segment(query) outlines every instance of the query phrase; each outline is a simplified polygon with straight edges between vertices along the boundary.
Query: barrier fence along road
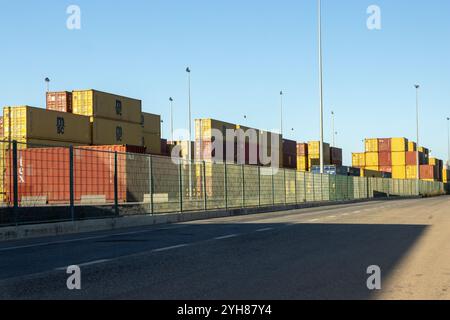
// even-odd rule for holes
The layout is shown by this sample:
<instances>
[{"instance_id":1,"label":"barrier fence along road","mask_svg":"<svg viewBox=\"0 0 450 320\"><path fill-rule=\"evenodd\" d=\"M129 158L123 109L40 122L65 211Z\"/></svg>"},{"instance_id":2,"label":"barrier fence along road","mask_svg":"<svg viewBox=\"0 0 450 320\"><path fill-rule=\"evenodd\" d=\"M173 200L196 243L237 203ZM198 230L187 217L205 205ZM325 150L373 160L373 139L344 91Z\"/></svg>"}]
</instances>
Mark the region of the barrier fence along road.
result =
<instances>
[{"instance_id":1,"label":"barrier fence along road","mask_svg":"<svg viewBox=\"0 0 450 320\"><path fill-rule=\"evenodd\" d=\"M92 147L75 146L57 147L40 146L8 141L1 143L0 176L1 200L0 225L35 223L142 214L153 214L194 211L292 205L305 203L376 198L380 196L417 196L417 181L316 174L288 169L277 169L247 165L193 161L179 160L177 164L169 157L104 150L96 150ZM447 191L448 185L431 181L420 181L420 195L440 195Z\"/></svg>"}]
</instances>

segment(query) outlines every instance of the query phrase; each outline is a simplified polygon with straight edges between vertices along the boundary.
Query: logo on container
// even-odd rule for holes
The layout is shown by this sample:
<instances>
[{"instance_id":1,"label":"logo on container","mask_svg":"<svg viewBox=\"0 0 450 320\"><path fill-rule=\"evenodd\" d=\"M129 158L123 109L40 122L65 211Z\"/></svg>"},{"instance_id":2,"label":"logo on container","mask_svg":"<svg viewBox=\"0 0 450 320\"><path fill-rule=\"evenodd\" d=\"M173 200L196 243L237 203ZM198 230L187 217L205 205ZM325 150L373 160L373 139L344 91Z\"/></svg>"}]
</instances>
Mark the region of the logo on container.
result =
<instances>
[{"instance_id":1,"label":"logo on container","mask_svg":"<svg viewBox=\"0 0 450 320\"><path fill-rule=\"evenodd\" d=\"M58 134L64 135L65 125L65 121L63 117L57 117L56 121L56 125L57 133Z\"/></svg>"}]
</instances>

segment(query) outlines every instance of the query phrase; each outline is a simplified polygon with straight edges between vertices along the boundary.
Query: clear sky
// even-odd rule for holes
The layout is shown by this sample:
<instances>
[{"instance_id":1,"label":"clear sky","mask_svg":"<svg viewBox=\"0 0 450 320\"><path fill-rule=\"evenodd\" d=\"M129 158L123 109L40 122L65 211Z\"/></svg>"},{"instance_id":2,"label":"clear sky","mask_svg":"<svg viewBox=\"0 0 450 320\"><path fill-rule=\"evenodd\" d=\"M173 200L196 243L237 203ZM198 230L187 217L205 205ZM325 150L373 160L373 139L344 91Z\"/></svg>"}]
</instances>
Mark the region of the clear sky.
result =
<instances>
[{"instance_id":1,"label":"clear sky","mask_svg":"<svg viewBox=\"0 0 450 320\"><path fill-rule=\"evenodd\" d=\"M285 91L285 136L298 141L319 140L319 111L316 12L316 0L240 0L113 0L73 0L11 1L1 0L0 15L0 105L23 104L45 106L45 77L51 77L51 90L65 90L93 88L142 99L145 111L161 114L165 122L162 133L169 135L169 96L175 99L175 127L187 127L187 82L185 69L188 65L192 70L193 118L213 118L264 129L279 129L279 90ZM421 83L421 141L439 158L447 159L447 117L450 113L450 1L446 0L323 0L325 139L332 140L330 110L336 111L337 144L344 149L344 160L349 165L352 152L363 151L362 138L404 136L415 140L415 82ZM81 30L68 30L66 8L73 3L81 8ZM373 4L381 8L381 30L369 30L366 25L368 6Z\"/></svg>"}]
</instances>

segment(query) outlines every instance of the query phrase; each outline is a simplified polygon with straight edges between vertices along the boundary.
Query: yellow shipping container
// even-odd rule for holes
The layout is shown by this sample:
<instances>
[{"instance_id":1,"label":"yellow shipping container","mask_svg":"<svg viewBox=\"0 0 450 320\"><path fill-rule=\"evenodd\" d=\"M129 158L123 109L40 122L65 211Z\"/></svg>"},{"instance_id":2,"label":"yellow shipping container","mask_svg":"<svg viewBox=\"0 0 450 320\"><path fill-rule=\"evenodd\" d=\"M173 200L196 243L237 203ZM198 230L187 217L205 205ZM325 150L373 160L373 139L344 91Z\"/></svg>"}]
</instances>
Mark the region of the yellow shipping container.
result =
<instances>
[{"instance_id":1,"label":"yellow shipping container","mask_svg":"<svg viewBox=\"0 0 450 320\"><path fill-rule=\"evenodd\" d=\"M73 113L97 118L101 118L136 123L140 124L142 120L141 113L141 108L142 102L139 100L112 94L93 90L78 90L72 92L72 103Z\"/></svg>"},{"instance_id":2,"label":"yellow shipping container","mask_svg":"<svg viewBox=\"0 0 450 320\"><path fill-rule=\"evenodd\" d=\"M298 171L302 171L304 172L308 171L309 167L308 166L308 158L305 156L297 156L297 169Z\"/></svg>"},{"instance_id":3,"label":"yellow shipping container","mask_svg":"<svg viewBox=\"0 0 450 320\"><path fill-rule=\"evenodd\" d=\"M229 129L235 130L237 125L233 124L224 122L212 119L195 119L195 136L196 140L211 141L213 132L211 131L214 129L220 131L224 140L226 136L226 130Z\"/></svg>"},{"instance_id":4,"label":"yellow shipping container","mask_svg":"<svg viewBox=\"0 0 450 320\"><path fill-rule=\"evenodd\" d=\"M395 166L405 166L406 164L406 152L392 152L392 165Z\"/></svg>"},{"instance_id":5,"label":"yellow shipping container","mask_svg":"<svg viewBox=\"0 0 450 320\"><path fill-rule=\"evenodd\" d=\"M5 107L3 111L4 123L4 138L11 140L17 140L36 139L86 144L91 144L91 136L90 121L88 117L68 113L49 110L27 106L19 106L17 107Z\"/></svg>"},{"instance_id":6,"label":"yellow shipping container","mask_svg":"<svg viewBox=\"0 0 450 320\"><path fill-rule=\"evenodd\" d=\"M406 179L406 166L392 166L392 178L395 179Z\"/></svg>"},{"instance_id":7,"label":"yellow shipping container","mask_svg":"<svg viewBox=\"0 0 450 320\"><path fill-rule=\"evenodd\" d=\"M320 141L310 141L312 142L308 142L308 153L311 155L320 155ZM324 154L326 158L330 153L330 144L328 143L324 143L323 146L324 150Z\"/></svg>"},{"instance_id":8,"label":"yellow shipping container","mask_svg":"<svg viewBox=\"0 0 450 320\"><path fill-rule=\"evenodd\" d=\"M364 169L372 171L379 171L379 166L368 166L364 168Z\"/></svg>"},{"instance_id":9,"label":"yellow shipping container","mask_svg":"<svg viewBox=\"0 0 450 320\"><path fill-rule=\"evenodd\" d=\"M408 144L408 151L411 152L417 151L417 146L415 142L409 141Z\"/></svg>"},{"instance_id":10,"label":"yellow shipping container","mask_svg":"<svg viewBox=\"0 0 450 320\"><path fill-rule=\"evenodd\" d=\"M142 143L146 148L146 152L153 154L161 154L161 138L159 134L155 134L143 132L143 139Z\"/></svg>"},{"instance_id":11,"label":"yellow shipping container","mask_svg":"<svg viewBox=\"0 0 450 320\"><path fill-rule=\"evenodd\" d=\"M149 133L156 134L160 136L161 136L161 117L162 116L149 113L142 112L142 117L141 122L144 134L145 133Z\"/></svg>"},{"instance_id":12,"label":"yellow shipping container","mask_svg":"<svg viewBox=\"0 0 450 320\"><path fill-rule=\"evenodd\" d=\"M439 161L437 158L429 158L429 165L435 166L438 165Z\"/></svg>"},{"instance_id":13,"label":"yellow shipping container","mask_svg":"<svg viewBox=\"0 0 450 320\"><path fill-rule=\"evenodd\" d=\"M391 144L392 152L406 152L408 149L408 139L404 138L392 138L391 140Z\"/></svg>"},{"instance_id":14,"label":"yellow shipping container","mask_svg":"<svg viewBox=\"0 0 450 320\"><path fill-rule=\"evenodd\" d=\"M362 168L366 166L366 157L365 153L352 153L352 166L358 168Z\"/></svg>"},{"instance_id":15,"label":"yellow shipping container","mask_svg":"<svg viewBox=\"0 0 450 320\"><path fill-rule=\"evenodd\" d=\"M142 146L143 140L143 136L142 127L140 123L134 123L110 120L101 118L91 118L92 126L92 145L125 145Z\"/></svg>"},{"instance_id":16,"label":"yellow shipping container","mask_svg":"<svg viewBox=\"0 0 450 320\"><path fill-rule=\"evenodd\" d=\"M415 165L410 165L406 166L406 179L417 179L417 166Z\"/></svg>"},{"instance_id":17,"label":"yellow shipping container","mask_svg":"<svg viewBox=\"0 0 450 320\"><path fill-rule=\"evenodd\" d=\"M448 169L444 168L443 171L443 175L442 173L443 178L443 182L446 183L450 182L449 181L448 178L449 180L449 175L450 171Z\"/></svg>"},{"instance_id":18,"label":"yellow shipping container","mask_svg":"<svg viewBox=\"0 0 450 320\"><path fill-rule=\"evenodd\" d=\"M365 162L367 167L378 167L379 165L379 154L376 152L366 152L365 157Z\"/></svg>"},{"instance_id":19,"label":"yellow shipping container","mask_svg":"<svg viewBox=\"0 0 450 320\"><path fill-rule=\"evenodd\" d=\"M366 139L365 142L365 149L366 153L368 152L373 153L371 152L376 152L376 154L379 150L379 139Z\"/></svg>"}]
</instances>

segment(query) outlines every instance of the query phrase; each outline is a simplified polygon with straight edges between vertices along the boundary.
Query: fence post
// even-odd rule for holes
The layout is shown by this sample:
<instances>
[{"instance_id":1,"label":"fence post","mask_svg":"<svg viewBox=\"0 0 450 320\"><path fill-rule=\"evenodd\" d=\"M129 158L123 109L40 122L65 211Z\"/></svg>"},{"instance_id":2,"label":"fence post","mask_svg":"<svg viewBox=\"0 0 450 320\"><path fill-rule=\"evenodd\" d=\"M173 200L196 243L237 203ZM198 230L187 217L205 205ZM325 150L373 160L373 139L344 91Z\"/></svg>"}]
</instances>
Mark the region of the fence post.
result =
<instances>
[{"instance_id":1,"label":"fence post","mask_svg":"<svg viewBox=\"0 0 450 320\"><path fill-rule=\"evenodd\" d=\"M271 168L272 172L271 177L272 175L272 203L274 207L275 205L275 192L274 177L274 172L273 165Z\"/></svg>"},{"instance_id":2,"label":"fence post","mask_svg":"<svg viewBox=\"0 0 450 320\"><path fill-rule=\"evenodd\" d=\"M306 172L303 172L303 176L304 192L304 203L307 203L307 189L306 176Z\"/></svg>"},{"instance_id":3,"label":"fence post","mask_svg":"<svg viewBox=\"0 0 450 320\"><path fill-rule=\"evenodd\" d=\"M295 183L294 181L295 185L295 203L297 206L298 202L298 197L297 182L297 178L298 172L296 169L295 174L295 181L294 179Z\"/></svg>"},{"instance_id":4,"label":"fence post","mask_svg":"<svg viewBox=\"0 0 450 320\"><path fill-rule=\"evenodd\" d=\"M245 166L243 163L242 168L242 200L243 208L247 207L246 206L245 197Z\"/></svg>"},{"instance_id":5,"label":"fence post","mask_svg":"<svg viewBox=\"0 0 450 320\"><path fill-rule=\"evenodd\" d=\"M227 172L227 163L225 160L224 165L224 183L225 201L225 209L228 210L228 189Z\"/></svg>"},{"instance_id":6,"label":"fence post","mask_svg":"<svg viewBox=\"0 0 450 320\"><path fill-rule=\"evenodd\" d=\"M70 197L70 208L71 220L73 221L75 220L74 199L74 149L72 145L71 145L69 149L69 181L70 187L69 185Z\"/></svg>"},{"instance_id":7,"label":"fence post","mask_svg":"<svg viewBox=\"0 0 450 320\"><path fill-rule=\"evenodd\" d=\"M286 177L286 170L287 169L283 168L284 178L284 201L286 207L287 204L287 192Z\"/></svg>"},{"instance_id":8,"label":"fence post","mask_svg":"<svg viewBox=\"0 0 450 320\"><path fill-rule=\"evenodd\" d=\"M13 153L12 151L13 173L13 200L14 210L15 220L16 226L18 223L18 208L19 204L18 197L18 164L17 145L17 141L13 139L12 145Z\"/></svg>"},{"instance_id":9,"label":"fence post","mask_svg":"<svg viewBox=\"0 0 450 320\"><path fill-rule=\"evenodd\" d=\"M117 150L114 155L114 160L115 158L114 165L114 203L115 215L118 216L119 216L118 200L118 155Z\"/></svg>"},{"instance_id":10,"label":"fence post","mask_svg":"<svg viewBox=\"0 0 450 320\"><path fill-rule=\"evenodd\" d=\"M261 167L258 166L258 206L261 207Z\"/></svg>"},{"instance_id":11,"label":"fence post","mask_svg":"<svg viewBox=\"0 0 450 320\"><path fill-rule=\"evenodd\" d=\"M183 210L183 189L182 182L183 184L182 175L182 161L183 160L179 159L179 199L180 211L182 214Z\"/></svg>"},{"instance_id":12,"label":"fence post","mask_svg":"<svg viewBox=\"0 0 450 320\"><path fill-rule=\"evenodd\" d=\"M207 162L203 161L203 184L204 202L204 209L206 212L207 208L207 197L206 180L206 163Z\"/></svg>"},{"instance_id":13,"label":"fence post","mask_svg":"<svg viewBox=\"0 0 450 320\"><path fill-rule=\"evenodd\" d=\"M154 215L154 185L153 166L153 157L151 154L149 157L149 169L150 187L151 205L151 214Z\"/></svg>"}]
</instances>

